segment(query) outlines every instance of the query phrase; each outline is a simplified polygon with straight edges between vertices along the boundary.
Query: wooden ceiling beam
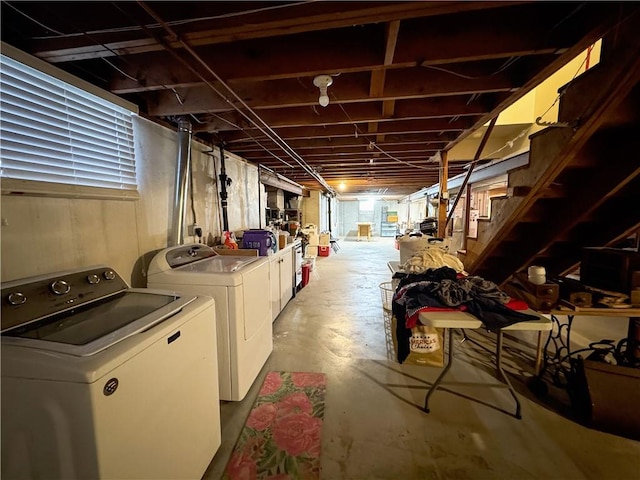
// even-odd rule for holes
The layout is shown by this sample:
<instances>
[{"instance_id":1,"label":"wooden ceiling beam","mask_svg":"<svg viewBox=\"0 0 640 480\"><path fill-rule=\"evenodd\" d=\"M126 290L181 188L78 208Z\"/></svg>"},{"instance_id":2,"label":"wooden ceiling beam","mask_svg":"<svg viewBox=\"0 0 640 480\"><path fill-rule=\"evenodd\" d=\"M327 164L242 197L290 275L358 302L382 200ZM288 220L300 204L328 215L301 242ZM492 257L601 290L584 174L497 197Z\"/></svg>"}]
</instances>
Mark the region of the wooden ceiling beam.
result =
<instances>
[{"instance_id":1,"label":"wooden ceiling beam","mask_svg":"<svg viewBox=\"0 0 640 480\"><path fill-rule=\"evenodd\" d=\"M383 153L377 152L377 156L364 152L348 152L298 149L299 155L309 162L318 161L329 163L333 162L342 163L346 161L368 162L373 161L379 163L393 159L410 159L419 162L429 163L433 157L441 149L434 148L430 149L425 149L405 151L399 150L388 150ZM228 150L233 153L249 161L257 163L264 161L268 161L275 156L281 158L289 158L289 155L282 151L277 149L271 149L270 152L263 151L254 151L246 152L242 151Z\"/></svg>"},{"instance_id":2,"label":"wooden ceiling beam","mask_svg":"<svg viewBox=\"0 0 640 480\"><path fill-rule=\"evenodd\" d=\"M289 78L310 77L324 73L342 73L369 72L373 70L403 68L420 65L440 65L496 59L496 70L508 59L529 55L552 55L567 49L575 39L556 36L550 40L545 25L507 21L502 24L495 19L488 24L467 31L459 28L457 17L449 19L435 19L432 27L419 27L418 32L408 32L404 23L397 42L393 62L385 66L385 33L382 25L372 24L327 32L318 32L299 37L283 36L256 41L238 42L222 45L196 48L199 56L226 82L246 80L260 81ZM115 62L128 76L115 72L111 89L115 94L156 88L162 85L170 86L201 83L201 78L181 67L177 60L168 58L164 51L141 54L122 53L121 61ZM443 23L448 25L449 34L442 35ZM177 53L189 58L184 50Z\"/></svg>"},{"instance_id":3,"label":"wooden ceiling beam","mask_svg":"<svg viewBox=\"0 0 640 480\"><path fill-rule=\"evenodd\" d=\"M418 140L375 143L375 146L368 148L369 143L363 138L356 139L352 137L332 138L320 138L300 140L288 140L288 145L295 150L303 152L306 150L320 148L343 148L347 149L351 148L358 149L367 148L372 154L378 151L376 146L385 151L393 149L407 149L419 147L427 147L439 149L446 145L447 140L438 139L434 134L432 140L426 134L422 139ZM244 143L238 142L227 148L232 148L235 153L262 152L264 148L252 141ZM275 144L270 144L269 149L273 145L273 150L278 150Z\"/></svg>"},{"instance_id":4,"label":"wooden ceiling beam","mask_svg":"<svg viewBox=\"0 0 640 480\"><path fill-rule=\"evenodd\" d=\"M449 73L421 68L413 68L388 72L385 89L378 98L371 98L367 86L369 82L366 74L339 75L329 89L331 101L329 106L321 109L318 105L318 91L312 84L313 78L236 84L231 86L236 95L256 111L278 108L307 107L315 109L317 116L321 112L330 111L338 104L347 104L368 102L376 104L373 100L403 102L398 106L404 111L414 111L432 104L434 108L444 108L442 115L447 113L449 103L457 102L456 107L461 114L470 109L477 109L479 105L485 105L485 111L494 107L496 102L487 100L512 91L522 86L506 73L474 80L469 80L454 76ZM148 97L148 113L154 116L166 116L212 112L222 114L230 110L230 106L237 103L227 91L214 82L215 91L207 86L184 88L179 87L158 91ZM487 97L481 101L466 105L471 94L482 94ZM383 105L382 116L390 116L394 114L393 104ZM453 100L433 98L442 96L456 96L465 97Z\"/></svg>"},{"instance_id":5,"label":"wooden ceiling beam","mask_svg":"<svg viewBox=\"0 0 640 480\"><path fill-rule=\"evenodd\" d=\"M381 118L375 102L351 104L347 108L329 104L320 111L313 107L304 107L264 110L259 113L261 119L273 128L302 127L328 125L352 125L363 122L396 122L400 120L414 120L434 118L470 116L479 118L487 113L487 107L479 102L468 103L468 96L448 96L450 97L427 98L413 100L409 105L396 104L396 116L392 118ZM213 116L209 119L200 119L208 124L198 126L198 131L209 131L217 132L235 130L234 125L246 130L256 129L254 125L250 123L242 116L234 113ZM406 113L400 114L401 109ZM361 130L360 134L366 133Z\"/></svg>"},{"instance_id":6,"label":"wooden ceiling beam","mask_svg":"<svg viewBox=\"0 0 640 480\"><path fill-rule=\"evenodd\" d=\"M173 27L187 43L193 46L224 44L232 42L342 28L384 21L439 15L499 7L505 7L523 2L475 2L454 1L450 2L309 2L271 11L263 11L232 16L221 10L230 7L211 2L204 2L190 6L190 16L185 20L184 10L178 12L185 27L178 25ZM91 35L57 35L33 42L36 55L52 63L88 58L105 57L127 54L136 54L162 50L161 46L149 39L140 26L129 22L129 30L114 31L110 26L116 12L103 18L105 26L101 32L98 25L100 18L94 20ZM81 25L86 21L80 9L69 5L56 8L69 8L63 15L69 23ZM167 21L175 20L176 15L168 15L161 3L153 6ZM181 46L174 39L166 38L176 49ZM134 16L133 8L140 9L132 2L128 14ZM119 7L124 10L129 6L125 4ZM37 9L31 15L37 18ZM242 11L241 2L236 8ZM206 9L208 3L212 10Z\"/></svg>"},{"instance_id":7,"label":"wooden ceiling beam","mask_svg":"<svg viewBox=\"0 0 640 480\"><path fill-rule=\"evenodd\" d=\"M459 132L466 130L474 123L474 117L460 117L455 120L444 118L439 118L408 120L399 119L394 122L381 122L378 129L379 133L392 134L424 133ZM341 124L326 126L319 122L312 123L311 121L306 125L292 127L272 126L282 138L299 138L303 136L319 137L346 136L366 136L362 129L356 130L355 125ZM229 125L221 121L212 128L212 124L194 124L193 129L194 133L211 131L216 132L223 132L229 129ZM248 137L247 133L258 132L252 125L244 125L244 133L241 137ZM219 126L219 131L214 127Z\"/></svg>"}]
</instances>

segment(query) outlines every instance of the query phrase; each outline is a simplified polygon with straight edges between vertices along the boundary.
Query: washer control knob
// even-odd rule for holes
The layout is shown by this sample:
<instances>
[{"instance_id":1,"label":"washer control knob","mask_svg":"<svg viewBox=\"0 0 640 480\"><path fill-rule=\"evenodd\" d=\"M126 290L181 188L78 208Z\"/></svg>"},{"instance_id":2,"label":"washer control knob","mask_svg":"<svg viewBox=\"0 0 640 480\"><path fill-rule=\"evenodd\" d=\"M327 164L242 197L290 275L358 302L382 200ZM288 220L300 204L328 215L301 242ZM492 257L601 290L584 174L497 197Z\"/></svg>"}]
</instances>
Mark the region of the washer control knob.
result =
<instances>
[{"instance_id":1,"label":"washer control knob","mask_svg":"<svg viewBox=\"0 0 640 480\"><path fill-rule=\"evenodd\" d=\"M106 280L111 280L115 279L116 275L114 271L112 270L108 270L104 272L103 275Z\"/></svg>"},{"instance_id":2,"label":"washer control knob","mask_svg":"<svg viewBox=\"0 0 640 480\"><path fill-rule=\"evenodd\" d=\"M50 286L51 291L55 294L58 295L62 295L68 293L71 289L71 287L68 282L67 282L63 280L55 280Z\"/></svg>"},{"instance_id":3,"label":"washer control knob","mask_svg":"<svg viewBox=\"0 0 640 480\"><path fill-rule=\"evenodd\" d=\"M87 276L87 279L88 283L94 285L99 283L100 282L100 278L98 275L94 274L91 274Z\"/></svg>"},{"instance_id":4,"label":"washer control knob","mask_svg":"<svg viewBox=\"0 0 640 480\"><path fill-rule=\"evenodd\" d=\"M19 292L14 292L8 295L8 301L10 304L15 306L24 304L27 300L27 297L23 294Z\"/></svg>"}]
</instances>

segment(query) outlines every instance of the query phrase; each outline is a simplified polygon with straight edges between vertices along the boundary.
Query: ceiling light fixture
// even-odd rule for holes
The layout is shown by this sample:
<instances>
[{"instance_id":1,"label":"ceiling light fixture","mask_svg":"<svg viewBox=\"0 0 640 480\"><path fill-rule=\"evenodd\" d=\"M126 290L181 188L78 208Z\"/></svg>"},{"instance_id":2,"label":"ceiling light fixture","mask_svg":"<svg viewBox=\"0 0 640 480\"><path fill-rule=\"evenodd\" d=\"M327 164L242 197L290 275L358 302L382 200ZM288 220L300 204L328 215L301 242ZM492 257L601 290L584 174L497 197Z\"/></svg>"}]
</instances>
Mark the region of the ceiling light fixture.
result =
<instances>
[{"instance_id":1,"label":"ceiling light fixture","mask_svg":"<svg viewBox=\"0 0 640 480\"><path fill-rule=\"evenodd\" d=\"M322 74L315 77L313 81L314 85L319 88L320 92L319 103L321 106L326 107L329 103L329 97L327 92L327 88L333 83L332 77L330 75L326 75Z\"/></svg>"}]
</instances>

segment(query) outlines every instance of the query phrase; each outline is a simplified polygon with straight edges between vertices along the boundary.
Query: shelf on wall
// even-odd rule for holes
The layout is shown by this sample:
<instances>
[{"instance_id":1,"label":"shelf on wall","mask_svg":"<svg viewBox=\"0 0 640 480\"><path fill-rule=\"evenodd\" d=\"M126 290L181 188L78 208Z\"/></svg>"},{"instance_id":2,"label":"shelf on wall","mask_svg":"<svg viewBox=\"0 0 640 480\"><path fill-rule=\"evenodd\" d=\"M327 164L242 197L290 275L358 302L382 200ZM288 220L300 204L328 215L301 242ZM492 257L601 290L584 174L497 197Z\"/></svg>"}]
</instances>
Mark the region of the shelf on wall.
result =
<instances>
[{"instance_id":1,"label":"shelf on wall","mask_svg":"<svg viewBox=\"0 0 640 480\"><path fill-rule=\"evenodd\" d=\"M380 236L383 237L392 237L396 235L397 231L397 223L393 222L381 222L380 232Z\"/></svg>"}]
</instances>

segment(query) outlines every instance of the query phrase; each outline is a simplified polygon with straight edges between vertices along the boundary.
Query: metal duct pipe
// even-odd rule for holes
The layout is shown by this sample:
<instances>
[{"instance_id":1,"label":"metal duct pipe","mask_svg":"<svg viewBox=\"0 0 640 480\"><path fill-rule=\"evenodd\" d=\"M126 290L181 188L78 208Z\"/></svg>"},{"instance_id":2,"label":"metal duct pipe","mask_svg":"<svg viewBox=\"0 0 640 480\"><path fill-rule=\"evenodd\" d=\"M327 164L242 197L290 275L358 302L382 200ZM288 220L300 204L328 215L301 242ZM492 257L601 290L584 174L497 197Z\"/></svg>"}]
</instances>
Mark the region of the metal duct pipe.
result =
<instances>
[{"instance_id":1,"label":"metal duct pipe","mask_svg":"<svg viewBox=\"0 0 640 480\"><path fill-rule=\"evenodd\" d=\"M190 122L186 120L180 120L178 124L178 143L177 164L175 194L173 213L173 225L169 242L169 246L174 246L184 244L184 225L186 201L189 185L189 176L191 168L191 150L192 126Z\"/></svg>"}]
</instances>

